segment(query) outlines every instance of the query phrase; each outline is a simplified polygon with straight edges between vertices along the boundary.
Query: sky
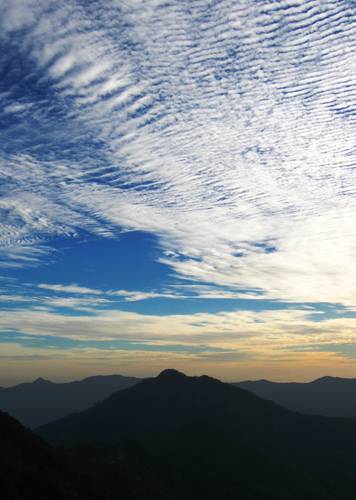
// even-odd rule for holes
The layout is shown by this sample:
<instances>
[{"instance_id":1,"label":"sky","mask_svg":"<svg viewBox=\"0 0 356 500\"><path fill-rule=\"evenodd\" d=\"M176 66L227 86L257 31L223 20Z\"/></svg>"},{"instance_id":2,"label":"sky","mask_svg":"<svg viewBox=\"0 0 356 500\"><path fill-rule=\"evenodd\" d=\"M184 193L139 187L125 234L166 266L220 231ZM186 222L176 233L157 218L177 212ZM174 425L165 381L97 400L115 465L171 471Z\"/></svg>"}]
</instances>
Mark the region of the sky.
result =
<instances>
[{"instance_id":1,"label":"sky","mask_svg":"<svg viewBox=\"0 0 356 500\"><path fill-rule=\"evenodd\" d=\"M55 381L71 380L90 375L118 373L148 377L169 366L191 374L207 373L225 380L268 378L274 380L309 380L325 375L356 376L356 167L355 155L356 5L352 0L0 0L0 385L10 385L41 376Z\"/></svg>"}]
</instances>

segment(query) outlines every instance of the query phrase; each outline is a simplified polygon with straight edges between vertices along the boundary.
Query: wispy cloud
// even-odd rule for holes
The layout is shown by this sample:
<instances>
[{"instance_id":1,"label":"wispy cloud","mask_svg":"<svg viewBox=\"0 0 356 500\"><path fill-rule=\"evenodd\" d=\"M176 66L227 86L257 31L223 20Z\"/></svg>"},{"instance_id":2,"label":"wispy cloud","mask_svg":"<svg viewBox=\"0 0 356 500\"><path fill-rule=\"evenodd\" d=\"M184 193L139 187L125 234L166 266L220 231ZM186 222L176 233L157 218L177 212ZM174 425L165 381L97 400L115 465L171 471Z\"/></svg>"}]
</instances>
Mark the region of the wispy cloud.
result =
<instances>
[{"instance_id":1,"label":"wispy cloud","mask_svg":"<svg viewBox=\"0 0 356 500\"><path fill-rule=\"evenodd\" d=\"M73 310L86 311L96 311L97 308L109 303L110 301L104 298L98 298L82 297L78 298L68 297L52 297L50 298L46 298L41 302L45 305L53 308L65 308Z\"/></svg>"},{"instance_id":2,"label":"wispy cloud","mask_svg":"<svg viewBox=\"0 0 356 500\"><path fill-rule=\"evenodd\" d=\"M57 292L92 295L102 295L104 292L101 290L85 287L74 284L69 285L53 284L38 284L38 288L52 291Z\"/></svg>"},{"instance_id":3,"label":"wispy cloud","mask_svg":"<svg viewBox=\"0 0 356 500\"><path fill-rule=\"evenodd\" d=\"M102 290L85 287L74 284L69 285L53 284L39 284L37 288L68 294L93 295L104 295L112 298L117 297L129 302L145 300L146 299L160 298L177 299L186 298L177 292L167 292L122 290Z\"/></svg>"},{"instance_id":4,"label":"wispy cloud","mask_svg":"<svg viewBox=\"0 0 356 500\"><path fill-rule=\"evenodd\" d=\"M126 301L131 302L135 301L139 301L149 299L161 298L168 299L181 299L186 297L180 294L176 293L164 292L142 291L133 291L121 290L112 291L108 292L109 295L121 297Z\"/></svg>"},{"instance_id":5,"label":"wispy cloud","mask_svg":"<svg viewBox=\"0 0 356 500\"><path fill-rule=\"evenodd\" d=\"M27 103L29 104L23 103L13 103L4 107L3 110L4 113L22 113L30 109L33 105L32 103Z\"/></svg>"},{"instance_id":6,"label":"wispy cloud","mask_svg":"<svg viewBox=\"0 0 356 500\"><path fill-rule=\"evenodd\" d=\"M21 295L11 295L7 293L2 294L0 289L0 303L5 302L21 303L24 302L31 302L34 300L30 297Z\"/></svg>"}]
</instances>

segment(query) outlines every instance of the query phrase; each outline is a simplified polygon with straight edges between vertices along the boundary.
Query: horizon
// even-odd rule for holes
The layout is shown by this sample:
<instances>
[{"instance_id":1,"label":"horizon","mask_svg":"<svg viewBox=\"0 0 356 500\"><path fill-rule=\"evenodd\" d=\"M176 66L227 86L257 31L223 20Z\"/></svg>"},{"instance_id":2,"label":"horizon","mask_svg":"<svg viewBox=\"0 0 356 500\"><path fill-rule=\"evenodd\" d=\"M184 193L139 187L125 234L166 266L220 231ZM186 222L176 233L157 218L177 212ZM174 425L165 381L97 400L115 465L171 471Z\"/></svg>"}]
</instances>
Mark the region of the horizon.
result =
<instances>
[{"instance_id":1,"label":"horizon","mask_svg":"<svg viewBox=\"0 0 356 500\"><path fill-rule=\"evenodd\" d=\"M148 0L83 2L79 0L3 0L0 21L0 180L0 385L10 386L39 376L51 380L72 380L115 372L147 377L169 365L188 374L205 373L222 380L310 381L325 376L356 377L356 175L354 146L356 131L352 86L355 82L353 26L354 9L350 2L312 0L209 2Z\"/></svg>"},{"instance_id":2,"label":"horizon","mask_svg":"<svg viewBox=\"0 0 356 500\"><path fill-rule=\"evenodd\" d=\"M287 379L289 380L275 380L263 378L247 379L236 379L228 380L219 378L208 373L186 373L171 367L170 368L166 367L164 369L149 375L139 375L123 373L93 374L80 378L76 378L50 379L43 377L40 375L34 378L15 382L10 385L4 384L0 381L0 388L11 388L24 383L31 384L41 381L48 382L54 384L63 384L75 382L80 382L87 379L102 377L113 377L117 376L131 378L129 377L136 378L140 381L149 378L156 378L163 372L167 370L172 370L183 374L189 377L199 377L206 376L222 381L220 382L235 384L233 383L250 382L256 382L265 381L280 384L287 383L308 384L323 379L333 379L352 380L356 380L356 376L342 377L327 375L311 379L301 380Z\"/></svg>"}]
</instances>

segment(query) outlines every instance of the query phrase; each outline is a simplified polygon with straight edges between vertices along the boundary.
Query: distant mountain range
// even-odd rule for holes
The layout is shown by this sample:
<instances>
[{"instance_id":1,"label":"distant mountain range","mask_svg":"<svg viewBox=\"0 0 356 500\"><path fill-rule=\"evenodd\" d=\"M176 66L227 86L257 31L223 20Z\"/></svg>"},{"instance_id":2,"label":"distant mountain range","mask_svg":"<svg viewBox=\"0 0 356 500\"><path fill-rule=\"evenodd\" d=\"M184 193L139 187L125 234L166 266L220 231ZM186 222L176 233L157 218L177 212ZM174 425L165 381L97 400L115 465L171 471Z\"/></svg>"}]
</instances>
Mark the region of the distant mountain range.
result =
<instances>
[{"instance_id":1,"label":"distant mountain range","mask_svg":"<svg viewBox=\"0 0 356 500\"><path fill-rule=\"evenodd\" d=\"M118 375L89 377L83 380L66 383L56 383L40 378L31 383L24 383L8 388L0 388L0 409L10 414L27 427L34 428L60 418L70 413L81 411L108 397L112 392L132 386L141 379Z\"/></svg>"},{"instance_id":2,"label":"distant mountain range","mask_svg":"<svg viewBox=\"0 0 356 500\"><path fill-rule=\"evenodd\" d=\"M104 401L83 412L71 415L36 430L41 437L56 445L110 447L115 450L111 463L122 464L129 457L135 456L133 463L139 468L141 481L150 483L153 478L159 478L161 495L156 492L155 498L194 499L289 500L310 499L339 500L345 498L356 498L356 480L354 472L356 467L356 420L302 415L285 409L272 402L265 401L245 390L206 376L189 377L174 370L165 370L158 377L144 380L129 388L116 392Z\"/></svg>"},{"instance_id":3,"label":"distant mountain range","mask_svg":"<svg viewBox=\"0 0 356 500\"><path fill-rule=\"evenodd\" d=\"M249 381L240 382L233 385L250 391L260 397L277 403L291 410L297 411L302 413L320 415L332 417L349 417L356 418L356 378L323 377L308 383L283 383L271 382L267 380Z\"/></svg>"},{"instance_id":4,"label":"distant mountain range","mask_svg":"<svg viewBox=\"0 0 356 500\"><path fill-rule=\"evenodd\" d=\"M24 383L8 388L0 388L0 409L12 415L24 425L31 428L35 428L61 418L69 414L82 411L105 399L112 393L138 383L142 379L118 375L96 376L86 378L80 381L65 383L56 383L40 378L31 383ZM278 383L265 380L236 382L231 385L245 389L264 399L272 401L288 409L302 413L334 417L346 417L356 418L356 379L350 379L334 377L323 377L312 382L306 383Z\"/></svg>"}]
</instances>

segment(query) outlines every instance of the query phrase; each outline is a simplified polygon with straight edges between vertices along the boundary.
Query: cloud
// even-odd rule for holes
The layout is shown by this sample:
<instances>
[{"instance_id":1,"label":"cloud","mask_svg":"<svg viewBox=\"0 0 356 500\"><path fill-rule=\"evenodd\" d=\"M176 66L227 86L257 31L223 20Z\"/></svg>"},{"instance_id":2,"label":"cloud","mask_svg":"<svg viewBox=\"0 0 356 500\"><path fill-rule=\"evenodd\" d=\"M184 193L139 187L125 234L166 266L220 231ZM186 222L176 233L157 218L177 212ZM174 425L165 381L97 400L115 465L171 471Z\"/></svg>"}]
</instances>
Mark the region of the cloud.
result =
<instances>
[{"instance_id":1,"label":"cloud","mask_svg":"<svg viewBox=\"0 0 356 500\"><path fill-rule=\"evenodd\" d=\"M180 283L179 285L175 285L171 288L182 290L181 291L192 294L189 296L204 299L219 299L236 300L240 299L247 300L253 300L264 299L264 296L256 291L251 293L229 290L213 285L189 284Z\"/></svg>"},{"instance_id":2,"label":"cloud","mask_svg":"<svg viewBox=\"0 0 356 500\"><path fill-rule=\"evenodd\" d=\"M340 343L337 339L333 342L329 343L323 343L319 344L317 343L304 346L305 345L294 346L291 350L295 352L329 352L336 353L344 357L352 359L356 359L356 343L352 340L346 343Z\"/></svg>"},{"instance_id":3,"label":"cloud","mask_svg":"<svg viewBox=\"0 0 356 500\"><path fill-rule=\"evenodd\" d=\"M50 307L55 308L65 308L73 310L84 311L96 311L97 308L109 303L111 302L106 299L102 298L98 298L82 297L78 298L68 297L60 297L62 298L54 297L50 298L44 298L43 303Z\"/></svg>"},{"instance_id":4,"label":"cloud","mask_svg":"<svg viewBox=\"0 0 356 500\"><path fill-rule=\"evenodd\" d=\"M0 331L13 332L36 336L48 336L69 338L74 340L147 342L162 344L198 346L202 343L210 348L232 350L247 353L254 357L267 356L275 357L282 352L289 352L295 346L305 346L332 342L336 334L339 343L355 342L356 321L354 317L328 318L314 310L285 309L254 311L236 311L215 313L174 314L162 316L137 313L114 309L90 310L90 314L76 313L75 308L101 304L101 298L79 298L77 302L74 298L52 299L52 305L60 307L73 307L70 315L57 311L34 308L22 308L3 310L0 319ZM45 302L50 304L51 300L46 298Z\"/></svg>"},{"instance_id":5,"label":"cloud","mask_svg":"<svg viewBox=\"0 0 356 500\"><path fill-rule=\"evenodd\" d=\"M181 299L186 297L177 293L161 292L157 292L147 291L149 292L141 291L114 290L107 293L113 296L123 297L125 301L131 302L157 298L172 299Z\"/></svg>"},{"instance_id":6,"label":"cloud","mask_svg":"<svg viewBox=\"0 0 356 500\"><path fill-rule=\"evenodd\" d=\"M57 292L69 294L71 293L85 295L104 295L108 297L119 297L126 301L130 302L156 298L163 298L176 299L187 298L176 292L166 292L144 291L113 290L102 290L85 287L74 284L69 285L53 284L38 284L38 288ZM107 299L97 299L97 303L101 302L109 302ZM68 301L72 299L64 299ZM78 300L77 298L72 300Z\"/></svg>"},{"instance_id":7,"label":"cloud","mask_svg":"<svg viewBox=\"0 0 356 500\"><path fill-rule=\"evenodd\" d=\"M184 2L151 1L139 2L101 2L95 5L76 2L39 2L37 6L28 1L16 2L18 14L8 1L2 18L3 38L11 46L10 30L24 29L14 55L30 66L34 85L24 97L31 110L31 122L9 122L0 169L0 175L7 189L0 206L0 241L3 266L36 264L47 254L46 241L56 235L76 238L82 229L107 238L127 229L156 233L162 249L161 262L171 267L178 277L226 288L229 294L247 293L247 297L299 302L330 302L356 308L356 233L354 221L356 211L354 158L351 153L355 135L353 83L352 6L344 2L283 2L283 9L268 1L238 4L201 2L188 9ZM18 85L12 79L1 99L5 109L16 109ZM136 300L143 295L126 295L126 300Z\"/></svg>"},{"instance_id":8,"label":"cloud","mask_svg":"<svg viewBox=\"0 0 356 500\"><path fill-rule=\"evenodd\" d=\"M39 288L56 292L71 293L77 294L100 295L104 293L100 290L81 286L73 284L69 285L53 284L39 284L38 287Z\"/></svg>"},{"instance_id":9,"label":"cloud","mask_svg":"<svg viewBox=\"0 0 356 500\"><path fill-rule=\"evenodd\" d=\"M165 367L174 366L190 373L208 373L231 380L246 378L270 377L279 380L291 378L304 380L319 376L324 373L352 376L354 369L353 361L355 341L356 318L325 319L321 314L317 322L314 312L309 310L237 311L214 314L203 313L161 316L132 313L118 310L102 311L67 315L57 312L27 308L1 311L0 329L7 334L2 339L0 373L5 381L9 376L4 367L11 373L11 363L22 361L17 376L29 373L65 378L78 373L88 373L129 372L137 375L155 374ZM30 364L31 359L36 359L36 364Z\"/></svg>"},{"instance_id":10,"label":"cloud","mask_svg":"<svg viewBox=\"0 0 356 500\"><path fill-rule=\"evenodd\" d=\"M32 103L14 103L6 106L3 110L4 113L21 113L28 110L32 107Z\"/></svg>"},{"instance_id":11,"label":"cloud","mask_svg":"<svg viewBox=\"0 0 356 500\"><path fill-rule=\"evenodd\" d=\"M31 302L34 300L30 297L29 297L21 295L17 295L3 294L0 293L0 303L7 302L19 303L24 302ZM1 293L1 289L0 291Z\"/></svg>"}]
</instances>

